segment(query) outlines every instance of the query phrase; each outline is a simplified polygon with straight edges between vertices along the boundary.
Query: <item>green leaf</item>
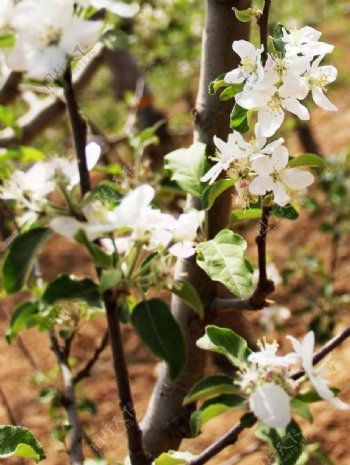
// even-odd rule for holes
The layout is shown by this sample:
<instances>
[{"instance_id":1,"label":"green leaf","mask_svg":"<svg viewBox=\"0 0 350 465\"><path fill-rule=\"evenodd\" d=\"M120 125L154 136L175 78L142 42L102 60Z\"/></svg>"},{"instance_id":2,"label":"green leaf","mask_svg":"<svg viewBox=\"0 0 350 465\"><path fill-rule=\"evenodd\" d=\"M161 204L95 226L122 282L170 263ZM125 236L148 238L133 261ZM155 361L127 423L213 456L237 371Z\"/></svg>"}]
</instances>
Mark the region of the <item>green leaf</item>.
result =
<instances>
[{"instance_id":1,"label":"green leaf","mask_svg":"<svg viewBox=\"0 0 350 465\"><path fill-rule=\"evenodd\" d=\"M12 147L7 149L0 153L0 164L6 163L10 160L17 160L23 163L28 163L40 161L45 158L45 154L39 150L32 147L22 146L17 147Z\"/></svg>"},{"instance_id":2,"label":"green leaf","mask_svg":"<svg viewBox=\"0 0 350 465\"><path fill-rule=\"evenodd\" d=\"M45 459L46 457L45 453L40 443L35 438L32 432L21 426L12 426L0 426L0 458L6 458L14 455L17 456L34 459L37 462Z\"/></svg>"},{"instance_id":3,"label":"green leaf","mask_svg":"<svg viewBox=\"0 0 350 465\"><path fill-rule=\"evenodd\" d=\"M225 191L234 185L238 181L235 179L220 179L213 184L208 186L204 191L202 197L202 208L205 210L209 210L213 205L216 199Z\"/></svg>"},{"instance_id":4,"label":"green leaf","mask_svg":"<svg viewBox=\"0 0 350 465\"><path fill-rule=\"evenodd\" d=\"M51 229L45 228L35 228L19 235L13 240L5 256L3 267L3 286L8 293L13 293L21 290L25 283L31 271L37 254L40 248L52 233Z\"/></svg>"},{"instance_id":5,"label":"green leaf","mask_svg":"<svg viewBox=\"0 0 350 465\"><path fill-rule=\"evenodd\" d=\"M303 445L305 441L303 437L302 432L298 424L293 419L285 430L281 430L271 429L267 426L261 423L255 433L255 435L260 439L267 442L276 454L277 458L277 463L285 465L295 465L302 453Z\"/></svg>"},{"instance_id":6,"label":"green leaf","mask_svg":"<svg viewBox=\"0 0 350 465\"><path fill-rule=\"evenodd\" d=\"M311 423L313 422L313 416L307 404L299 399L295 398L293 398L290 403L292 411L296 413Z\"/></svg>"},{"instance_id":7,"label":"green leaf","mask_svg":"<svg viewBox=\"0 0 350 465\"><path fill-rule=\"evenodd\" d=\"M291 220L295 220L299 218L299 213L293 205L289 204L285 205L287 206L282 207L278 205L276 205L272 208L271 215L275 216L276 217Z\"/></svg>"},{"instance_id":8,"label":"green leaf","mask_svg":"<svg viewBox=\"0 0 350 465\"><path fill-rule=\"evenodd\" d=\"M183 334L179 325L172 314L167 304L161 300L157 299L141 301L134 309L131 316L131 322L134 327L145 344L151 349L154 354L167 363L171 379L175 379L181 372L186 362L186 344Z\"/></svg>"},{"instance_id":9,"label":"green leaf","mask_svg":"<svg viewBox=\"0 0 350 465\"><path fill-rule=\"evenodd\" d=\"M0 126L9 127L14 127L16 124L16 117L14 113L10 108L0 105Z\"/></svg>"},{"instance_id":10,"label":"green leaf","mask_svg":"<svg viewBox=\"0 0 350 465\"><path fill-rule=\"evenodd\" d=\"M121 270L117 269L110 269L108 270L104 270L102 273L100 280L100 289L102 293L109 289L116 287L121 281L122 279L122 274Z\"/></svg>"},{"instance_id":11,"label":"green leaf","mask_svg":"<svg viewBox=\"0 0 350 465\"><path fill-rule=\"evenodd\" d=\"M230 125L231 129L234 129L243 134L249 131L248 116L248 110L245 109L241 107L236 103L232 111L230 118Z\"/></svg>"},{"instance_id":12,"label":"green leaf","mask_svg":"<svg viewBox=\"0 0 350 465\"><path fill-rule=\"evenodd\" d=\"M298 425L293 419L290 424L287 426L285 435L280 435L275 429L270 429L268 435L275 450L280 463L283 463L283 465L295 465L299 458L302 452L304 441L301 429Z\"/></svg>"},{"instance_id":13,"label":"green leaf","mask_svg":"<svg viewBox=\"0 0 350 465\"><path fill-rule=\"evenodd\" d=\"M202 143L198 142L186 149L178 149L165 156L165 169L171 173L171 179L176 182L184 191L197 197L201 197L202 193L206 186L206 184L202 183L201 178L206 172L208 168L208 164L206 154L206 145Z\"/></svg>"},{"instance_id":14,"label":"green leaf","mask_svg":"<svg viewBox=\"0 0 350 465\"><path fill-rule=\"evenodd\" d=\"M28 301L22 303L18 306L16 308L12 314L10 319L9 328L6 334L6 339L8 343L11 343L22 329L32 327L42 320L39 316L39 310L40 306L38 301Z\"/></svg>"},{"instance_id":15,"label":"green leaf","mask_svg":"<svg viewBox=\"0 0 350 465\"><path fill-rule=\"evenodd\" d=\"M225 394L220 396L210 399L203 403L201 407L191 415L190 420L190 426L191 432L193 436L197 436L202 426L213 418L225 412L235 408L240 408L246 403L246 399L241 396L234 394Z\"/></svg>"},{"instance_id":16,"label":"green leaf","mask_svg":"<svg viewBox=\"0 0 350 465\"><path fill-rule=\"evenodd\" d=\"M196 457L192 454L188 452L174 451L170 450L169 452L163 453L157 458L155 459L154 464L157 465L180 465L189 463L189 462L195 458Z\"/></svg>"},{"instance_id":17,"label":"green leaf","mask_svg":"<svg viewBox=\"0 0 350 465\"><path fill-rule=\"evenodd\" d=\"M237 392L237 387L233 383L234 381L232 377L225 375L214 375L205 378L201 380L192 387L184 399L183 404L186 405L195 401L201 398L211 398L216 396L220 394L227 394Z\"/></svg>"},{"instance_id":18,"label":"green leaf","mask_svg":"<svg viewBox=\"0 0 350 465\"><path fill-rule=\"evenodd\" d=\"M114 263L115 255L111 255L104 252L102 248L96 244L90 241L87 237L85 231L79 230L75 237L76 241L83 245L87 250L94 261L95 265L100 268L108 268L112 267Z\"/></svg>"},{"instance_id":19,"label":"green leaf","mask_svg":"<svg viewBox=\"0 0 350 465\"><path fill-rule=\"evenodd\" d=\"M247 245L246 241L239 235L227 229L223 230L212 240L198 244L197 263L214 281L218 281L225 285L229 291L241 298L245 298L251 290L252 284L253 269L250 263L244 255Z\"/></svg>"},{"instance_id":20,"label":"green leaf","mask_svg":"<svg viewBox=\"0 0 350 465\"><path fill-rule=\"evenodd\" d=\"M91 280L86 278L86 279L79 280L66 275L62 275L54 281L49 284L46 289L42 298L43 302L48 305L51 305L60 300L81 300L86 302L92 307L96 306L97 307L101 305L101 298L98 286Z\"/></svg>"},{"instance_id":21,"label":"green leaf","mask_svg":"<svg viewBox=\"0 0 350 465\"><path fill-rule=\"evenodd\" d=\"M316 166L324 168L328 167L327 163L324 158L321 157L317 155L309 153L304 153L294 158L288 163L288 167L291 168L299 167L304 166Z\"/></svg>"},{"instance_id":22,"label":"green leaf","mask_svg":"<svg viewBox=\"0 0 350 465\"><path fill-rule=\"evenodd\" d=\"M250 22L253 17L254 17L252 8L250 8L243 10L238 10L238 9L234 7L233 9L235 13L236 18L241 22Z\"/></svg>"},{"instance_id":23,"label":"green leaf","mask_svg":"<svg viewBox=\"0 0 350 465\"><path fill-rule=\"evenodd\" d=\"M323 401L324 399L320 397L316 390L312 388L305 391L301 392L295 396L295 399L297 399L305 403L314 403L319 401ZM335 394L333 395L337 396L341 393L340 389L334 387L330 390Z\"/></svg>"},{"instance_id":24,"label":"green leaf","mask_svg":"<svg viewBox=\"0 0 350 465\"><path fill-rule=\"evenodd\" d=\"M221 92L220 97L219 97L221 101L226 101L232 99L234 96L242 91L244 86L243 84L230 84L226 89Z\"/></svg>"},{"instance_id":25,"label":"green leaf","mask_svg":"<svg viewBox=\"0 0 350 465\"><path fill-rule=\"evenodd\" d=\"M185 280L177 280L171 288L171 292L177 295L191 308L202 318L204 318L204 307L202 302L196 290L189 281Z\"/></svg>"},{"instance_id":26,"label":"green leaf","mask_svg":"<svg viewBox=\"0 0 350 465\"><path fill-rule=\"evenodd\" d=\"M15 35L13 33L7 32L2 32L0 35L0 48L9 48L13 47L16 41Z\"/></svg>"},{"instance_id":27,"label":"green leaf","mask_svg":"<svg viewBox=\"0 0 350 465\"><path fill-rule=\"evenodd\" d=\"M247 209L236 209L231 212L230 222L233 223L240 221L245 220L257 219L261 217L262 210L259 208L249 208Z\"/></svg>"},{"instance_id":28,"label":"green leaf","mask_svg":"<svg viewBox=\"0 0 350 465\"><path fill-rule=\"evenodd\" d=\"M283 35L282 30L285 27L281 24L277 24L274 29L273 44L275 51L283 56L285 55L285 44L283 40L282 39Z\"/></svg>"},{"instance_id":29,"label":"green leaf","mask_svg":"<svg viewBox=\"0 0 350 465\"><path fill-rule=\"evenodd\" d=\"M225 81L225 79L226 73L222 73L224 74L219 75L215 80L210 82L209 87L209 94L214 95L217 91L219 89L223 87L227 87L231 85Z\"/></svg>"},{"instance_id":30,"label":"green leaf","mask_svg":"<svg viewBox=\"0 0 350 465\"><path fill-rule=\"evenodd\" d=\"M213 325L206 326L206 334L197 341L197 346L203 349L220 353L226 356L228 359L234 366L241 367L246 365L247 359L252 352L247 345L247 341L231 330L227 328L220 328Z\"/></svg>"}]
</instances>

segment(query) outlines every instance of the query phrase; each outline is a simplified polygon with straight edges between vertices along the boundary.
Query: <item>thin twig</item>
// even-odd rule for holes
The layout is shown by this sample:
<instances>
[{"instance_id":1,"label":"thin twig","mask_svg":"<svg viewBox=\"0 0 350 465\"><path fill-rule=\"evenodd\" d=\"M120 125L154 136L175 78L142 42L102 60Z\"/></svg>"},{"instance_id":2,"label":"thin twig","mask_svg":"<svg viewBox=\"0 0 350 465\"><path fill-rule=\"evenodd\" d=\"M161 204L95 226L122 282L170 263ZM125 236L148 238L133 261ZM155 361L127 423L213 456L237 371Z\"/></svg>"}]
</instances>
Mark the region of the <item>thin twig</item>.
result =
<instances>
[{"instance_id":1,"label":"thin twig","mask_svg":"<svg viewBox=\"0 0 350 465\"><path fill-rule=\"evenodd\" d=\"M212 458L224 449L237 441L240 434L246 428L241 423L237 423L232 429L210 446L194 459L187 465L202 465ZM315 365L325 358L330 353L343 343L346 339L350 337L350 326L341 333L330 341L318 352L313 356L313 365ZM302 377L305 373L303 370L290 377L295 380L296 380Z\"/></svg>"},{"instance_id":2,"label":"thin twig","mask_svg":"<svg viewBox=\"0 0 350 465\"><path fill-rule=\"evenodd\" d=\"M98 360L100 355L104 350L106 347L108 343L108 331L106 331L102 339L100 344L96 349L92 357L91 358L81 370L75 375L74 380L73 380L75 385L76 384L81 381L81 380L90 376L92 368L93 368L95 364Z\"/></svg>"},{"instance_id":3,"label":"thin twig","mask_svg":"<svg viewBox=\"0 0 350 465\"><path fill-rule=\"evenodd\" d=\"M71 465L83 465L84 459L82 444L83 435L76 404L74 381L73 375L69 363L67 354L65 352L60 346L53 328L51 328L49 332L52 350L55 355L62 375L64 387L64 394L62 397L62 404L66 411L68 416L69 423L72 427L70 431L70 442L68 450Z\"/></svg>"},{"instance_id":4,"label":"thin twig","mask_svg":"<svg viewBox=\"0 0 350 465\"><path fill-rule=\"evenodd\" d=\"M265 0L262 14L259 19L258 23L260 31L260 42L263 47L265 52L267 52L268 48L268 33L269 19L269 15L271 4L271 0Z\"/></svg>"},{"instance_id":5,"label":"thin twig","mask_svg":"<svg viewBox=\"0 0 350 465\"><path fill-rule=\"evenodd\" d=\"M91 190L91 185L89 173L87 166L86 152L87 134L87 123L80 113L73 86L71 69L69 65L64 75L64 93L66 100L67 107L71 124L78 164L79 174L80 178L81 194L83 196Z\"/></svg>"},{"instance_id":6,"label":"thin twig","mask_svg":"<svg viewBox=\"0 0 350 465\"><path fill-rule=\"evenodd\" d=\"M10 405L4 392L0 386L0 396L4 405L6 411L10 422L11 424L16 426L18 424L15 416Z\"/></svg>"},{"instance_id":7,"label":"thin twig","mask_svg":"<svg viewBox=\"0 0 350 465\"><path fill-rule=\"evenodd\" d=\"M260 309L266 306L266 299L275 289L274 282L268 279L266 265L266 244L269 226L269 216L270 218L271 207L263 206L259 233L256 239L256 243L258 248L258 257L259 279L256 289L249 300L251 307L256 309Z\"/></svg>"}]
</instances>

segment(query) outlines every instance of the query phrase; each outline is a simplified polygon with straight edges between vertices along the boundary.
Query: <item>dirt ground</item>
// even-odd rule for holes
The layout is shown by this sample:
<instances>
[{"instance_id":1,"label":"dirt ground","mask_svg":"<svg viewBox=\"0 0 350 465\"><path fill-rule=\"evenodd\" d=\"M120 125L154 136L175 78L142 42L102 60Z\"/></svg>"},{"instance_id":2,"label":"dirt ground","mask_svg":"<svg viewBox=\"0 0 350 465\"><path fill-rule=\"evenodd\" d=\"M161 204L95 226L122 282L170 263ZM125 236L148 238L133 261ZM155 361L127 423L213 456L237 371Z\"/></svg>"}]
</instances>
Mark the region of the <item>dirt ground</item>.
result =
<instances>
[{"instance_id":1,"label":"dirt ground","mask_svg":"<svg viewBox=\"0 0 350 465\"><path fill-rule=\"evenodd\" d=\"M47 335L34 330L28 330L22 333L22 341L32 358L28 358L19 344L15 342L9 347L3 337L6 331L5 314L9 315L14 305L21 297L1 298L0 305L0 387L9 404L13 417L17 423L29 427L43 444L48 458L42 464L47 465L64 465L69 463L59 441L50 438L50 431L56 423L48 415L48 406L37 399L42 387L33 383L33 361L42 372L48 370L54 362ZM117 402L117 394L111 364L111 353L107 347L94 369L92 377L79 384L78 395L82 398L88 396L96 403L98 411L93 417L83 413L83 421L88 425L87 431L98 447L104 451L113 463L125 455L125 437ZM329 454L335 465L350 465L349 435L350 431L350 413L337 411L323 402L311 407L315 420L314 425L305 424L304 431L308 442L319 442ZM325 258L329 252L327 237L319 232L317 226L325 219L304 211L297 223L281 221L268 247L268 251L277 267L281 268L293 249L308 240L310 251ZM123 336L130 372L134 398L140 419L144 413L157 376L157 361L145 346L141 344L131 328L124 326ZM339 108L339 113L327 113L315 109L312 126L324 153L333 154L350 147L350 93L344 96L342 89L330 95ZM62 272L83 276L89 271L92 277L93 273L88 257L82 252L77 255L74 246L58 237L49 241L41 260L43 272L49 279ZM230 428L239 417L241 412L223 414L206 425L201 435L194 440L184 440L182 449L198 453ZM105 321L103 317L99 317L86 325L74 345L73 354L77 361L78 367L83 365L98 344L105 330ZM332 383L342 389L342 399L350 403L349 367L350 363L350 339L331 355L333 364ZM340 247L339 263L335 284L337 292L350 292L350 239L344 239ZM237 462L236 454L245 450L255 439L250 430L242 434L239 444L226 449L210 463L215 464L230 465ZM303 293L304 283L295 282L290 290L277 293L274 299L296 311L298 295ZM264 465L270 463L266 451L260 450L239 460L239 465ZM306 332L305 322L299 317L292 317L289 328L294 335L301 336ZM0 403L0 424L10 423L9 412L2 399ZM254 232L253 226L248 234L250 245L249 254L254 259L255 251L253 246ZM350 311L337 325L336 332L350 324ZM298 140L293 134L288 142L294 153L298 153ZM4 464L27 463L19 459L3 460ZM91 450L86 446L86 454L91 457ZM247 315L248 319L256 319L255 315ZM208 372L214 368L209 363Z\"/></svg>"}]
</instances>

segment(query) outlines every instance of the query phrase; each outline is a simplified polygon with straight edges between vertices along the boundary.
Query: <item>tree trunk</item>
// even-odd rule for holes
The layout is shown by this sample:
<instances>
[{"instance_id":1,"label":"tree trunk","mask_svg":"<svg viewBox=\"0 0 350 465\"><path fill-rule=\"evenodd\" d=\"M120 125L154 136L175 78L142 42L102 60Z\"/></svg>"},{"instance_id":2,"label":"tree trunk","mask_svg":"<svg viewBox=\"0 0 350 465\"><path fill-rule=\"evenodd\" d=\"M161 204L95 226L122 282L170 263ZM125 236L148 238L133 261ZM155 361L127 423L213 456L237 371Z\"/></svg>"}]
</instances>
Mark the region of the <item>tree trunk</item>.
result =
<instances>
[{"instance_id":1,"label":"tree trunk","mask_svg":"<svg viewBox=\"0 0 350 465\"><path fill-rule=\"evenodd\" d=\"M202 70L195 114L195 128L194 139L211 145L214 134L226 140L229 130L229 117L232 107L232 101L226 103L220 102L218 96L209 96L208 91L209 82L222 73L230 71L238 65L238 58L232 51L232 41L242 39L249 40L249 23L241 23L236 20L232 8L245 9L250 6L250 0L207 0L205 26L203 37ZM177 380L173 382L168 378L165 366L163 365L146 414L142 422L145 446L149 453L155 457L165 450L177 449L188 432L189 409L185 410L182 405L183 399L193 384L202 377L205 363L205 352L196 348L196 340L203 335L206 322L198 319L191 309L175 296L172 302L172 311L180 324L187 340L188 352L187 366ZM187 275L187 279L195 286L205 304L209 304L218 291L215 286L193 260L178 261L175 276ZM227 225L232 201L232 193L228 192L220 197L208 215L208 238L212 238L219 231ZM189 195L187 204L195 206L197 201Z\"/></svg>"}]
</instances>

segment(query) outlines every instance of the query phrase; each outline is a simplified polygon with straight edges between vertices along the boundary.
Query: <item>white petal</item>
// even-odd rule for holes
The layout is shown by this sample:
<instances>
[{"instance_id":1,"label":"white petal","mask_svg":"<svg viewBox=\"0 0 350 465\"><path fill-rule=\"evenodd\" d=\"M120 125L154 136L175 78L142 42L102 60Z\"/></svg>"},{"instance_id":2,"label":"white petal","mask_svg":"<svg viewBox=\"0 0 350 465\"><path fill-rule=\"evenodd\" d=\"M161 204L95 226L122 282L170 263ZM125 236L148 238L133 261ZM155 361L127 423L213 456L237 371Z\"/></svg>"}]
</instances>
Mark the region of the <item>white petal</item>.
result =
<instances>
[{"instance_id":1,"label":"white petal","mask_svg":"<svg viewBox=\"0 0 350 465\"><path fill-rule=\"evenodd\" d=\"M338 111L338 109L324 94L321 88L319 87L313 87L312 92L313 99L316 104L317 105L323 109L327 111Z\"/></svg>"},{"instance_id":2,"label":"white petal","mask_svg":"<svg viewBox=\"0 0 350 465\"><path fill-rule=\"evenodd\" d=\"M282 86L279 88L279 92L282 97L294 97L301 100L305 99L308 94L309 90L307 79L299 76L295 74L289 74L284 77Z\"/></svg>"},{"instance_id":3,"label":"white petal","mask_svg":"<svg viewBox=\"0 0 350 465\"><path fill-rule=\"evenodd\" d=\"M185 259L190 257L194 255L196 252L192 242L183 242L181 243L177 243L170 247L169 252L174 256L181 259Z\"/></svg>"},{"instance_id":4,"label":"white petal","mask_svg":"<svg viewBox=\"0 0 350 465\"><path fill-rule=\"evenodd\" d=\"M86 152L87 164L88 170L92 170L94 168L98 161L101 155L102 151L101 146L95 142L90 142L86 147Z\"/></svg>"},{"instance_id":5,"label":"white petal","mask_svg":"<svg viewBox=\"0 0 350 465\"><path fill-rule=\"evenodd\" d=\"M247 91L243 90L243 91L235 96L236 103L242 107L246 109L252 109L266 106L269 99L269 95L264 92Z\"/></svg>"},{"instance_id":6,"label":"white petal","mask_svg":"<svg viewBox=\"0 0 350 465\"><path fill-rule=\"evenodd\" d=\"M238 54L240 58L242 58L246 57L250 59L254 62L256 61L256 56L258 52L258 51L253 44L245 40L239 40L233 42L232 47L233 51L237 53Z\"/></svg>"},{"instance_id":7,"label":"white petal","mask_svg":"<svg viewBox=\"0 0 350 465\"><path fill-rule=\"evenodd\" d=\"M68 26L64 30L64 32L60 42L60 46L65 51L67 55L74 57L79 57L87 52L90 47L96 43L99 38L100 33L104 23L100 21L89 21L74 17Z\"/></svg>"},{"instance_id":8,"label":"white petal","mask_svg":"<svg viewBox=\"0 0 350 465\"><path fill-rule=\"evenodd\" d=\"M271 177L269 176L258 176L250 183L249 188L250 193L254 195L263 195L269 191L271 191L273 186L273 182Z\"/></svg>"},{"instance_id":9,"label":"white petal","mask_svg":"<svg viewBox=\"0 0 350 465\"><path fill-rule=\"evenodd\" d=\"M252 165L252 167L257 174L261 176L267 176L271 174L273 170L273 165L270 158L265 155L261 155L263 156L259 156L253 160Z\"/></svg>"},{"instance_id":10,"label":"white petal","mask_svg":"<svg viewBox=\"0 0 350 465\"><path fill-rule=\"evenodd\" d=\"M66 66L66 56L64 52L58 47L49 47L38 51L31 59L31 63L29 68L27 71L28 78L29 77L40 80L51 81L61 76L65 70Z\"/></svg>"},{"instance_id":11,"label":"white petal","mask_svg":"<svg viewBox=\"0 0 350 465\"><path fill-rule=\"evenodd\" d=\"M139 5L135 4L136 3L129 4L118 1L104 0L92 0L93 6L98 9L106 9L115 14L122 17L127 18L131 18L138 13L140 9Z\"/></svg>"},{"instance_id":12,"label":"white petal","mask_svg":"<svg viewBox=\"0 0 350 465\"><path fill-rule=\"evenodd\" d=\"M283 146L279 145L277 145L274 150L271 157L271 161L274 169L275 169L279 171L283 170L287 165L289 160L289 153L287 148Z\"/></svg>"},{"instance_id":13,"label":"white petal","mask_svg":"<svg viewBox=\"0 0 350 465\"><path fill-rule=\"evenodd\" d=\"M205 175L201 177L201 181L204 182L208 182L208 180L210 184L213 184L216 180L224 168L223 169L223 164L220 162L218 162L208 170L208 171Z\"/></svg>"},{"instance_id":14,"label":"white petal","mask_svg":"<svg viewBox=\"0 0 350 465\"><path fill-rule=\"evenodd\" d=\"M326 74L327 76L328 83L334 82L337 78L338 73L337 69L334 66L328 65L324 66L320 66L319 70L321 74Z\"/></svg>"},{"instance_id":15,"label":"white petal","mask_svg":"<svg viewBox=\"0 0 350 465\"><path fill-rule=\"evenodd\" d=\"M265 109L260 109L258 113L258 121L261 127L262 134L266 137L270 137L276 133L276 132L281 126L284 120L284 112L281 108L275 111L269 111Z\"/></svg>"},{"instance_id":16,"label":"white petal","mask_svg":"<svg viewBox=\"0 0 350 465\"><path fill-rule=\"evenodd\" d=\"M257 418L272 428L284 428L289 424L291 420L290 399L286 392L279 386L273 383L266 383L258 387L250 397L249 402L250 408Z\"/></svg>"},{"instance_id":17,"label":"white petal","mask_svg":"<svg viewBox=\"0 0 350 465\"><path fill-rule=\"evenodd\" d=\"M308 120L310 119L310 115L308 109L299 102L296 98L290 97L284 100L282 104L285 109L299 117L302 120Z\"/></svg>"},{"instance_id":18,"label":"white petal","mask_svg":"<svg viewBox=\"0 0 350 465\"><path fill-rule=\"evenodd\" d=\"M275 182L272 190L274 194L274 199L275 203L283 207L284 206L290 201L290 197L287 193L284 184L281 182Z\"/></svg>"},{"instance_id":19,"label":"white petal","mask_svg":"<svg viewBox=\"0 0 350 465\"><path fill-rule=\"evenodd\" d=\"M305 171L295 168L289 168L284 172L283 180L288 187L292 189L299 190L303 189L311 185L314 181L314 176L309 172Z\"/></svg>"},{"instance_id":20,"label":"white petal","mask_svg":"<svg viewBox=\"0 0 350 465\"><path fill-rule=\"evenodd\" d=\"M231 71L226 74L224 79L226 83L232 84L236 84L241 83L245 80L246 77L241 68L238 68Z\"/></svg>"}]
</instances>

